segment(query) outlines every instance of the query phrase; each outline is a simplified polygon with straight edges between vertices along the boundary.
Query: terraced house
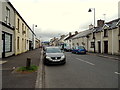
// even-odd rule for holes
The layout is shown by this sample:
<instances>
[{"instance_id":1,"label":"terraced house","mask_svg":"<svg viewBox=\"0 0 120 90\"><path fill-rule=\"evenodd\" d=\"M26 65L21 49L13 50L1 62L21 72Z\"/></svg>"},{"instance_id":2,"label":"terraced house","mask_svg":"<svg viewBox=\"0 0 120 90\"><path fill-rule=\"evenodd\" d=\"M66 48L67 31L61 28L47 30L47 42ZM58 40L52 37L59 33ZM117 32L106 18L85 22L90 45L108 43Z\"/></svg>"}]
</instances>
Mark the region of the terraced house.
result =
<instances>
[{"instance_id":1,"label":"terraced house","mask_svg":"<svg viewBox=\"0 0 120 90\"><path fill-rule=\"evenodd\" d=\"M72 38L72 44L73 48L76 46L84 46L87 50L88 52L103 53L111 54L120 55L120 18L117 19L116 19L106 23L104 23L104 20L98 20L97 23L98 24L97 27L95 27L93 28L94 27L88 26L92 28L87 29L89 30L87 30L80 32L76 35L73 37Z\"/></svg>"},{"instance_id":2,"label":"terraced house","mask_svg":"<svg viewBox=\"0 0 120 90\"><path fill-rule=\"evenodd\" d=\"M103 53L111 54L120 55L120 18L113 20L104 24L104 21L100 20L103 22L97 26L99 27L95 27L92 33L92 34L89 35L89 47L88 51L92 52Z\"/></svg>"},{"instance_id":3,"label":"terraced house","mask_svg":"<svg viewBox=\"0 0 120 90\"><path fill-rule=\"evenodd\" d=\"M15 15L15 55L20 54L29 50L29 32L31 29L30 28L21 16L16 10Z\"/></svg>"},{"instance_id":4,"label":"terraced house","mask_svg":"<svg viewBox=\"0 0 120 90\"><path fill-rule=\"evenodd\" d=\"M15 14L15 10L12 4L6 0L2 0L1 2L0 0L0 28L1 26L0 31L0 58L2 58L10 56L14 54L14 32L15 28L14 30L15 24L15 19L14 21Z\"/></svg>"},{"instance_id":5,"label":"terraced house","mask_svg":"<svg viewBox=\"0 0 120 90\"><path fill-rule=\"evenodd\" d=\"M14 7L9 1L10 0L3 0L1 1L0 2L0 58L9 57L7 56L17 55L25 52L29 50L33 49L33 42L35 45L35 39L32 38L36 36L35 34L28 25L22 17Z\"/></svg>"}]
</instances>

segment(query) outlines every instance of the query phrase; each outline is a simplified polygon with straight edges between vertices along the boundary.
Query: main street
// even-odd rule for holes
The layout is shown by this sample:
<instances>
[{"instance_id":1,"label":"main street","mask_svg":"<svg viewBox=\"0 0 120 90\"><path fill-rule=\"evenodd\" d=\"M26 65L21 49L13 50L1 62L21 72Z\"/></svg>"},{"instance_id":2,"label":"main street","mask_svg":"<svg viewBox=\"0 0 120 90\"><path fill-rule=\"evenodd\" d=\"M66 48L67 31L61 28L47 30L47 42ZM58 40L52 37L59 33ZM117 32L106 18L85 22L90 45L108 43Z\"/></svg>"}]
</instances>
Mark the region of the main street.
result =
<instances>
[{"instance_id":1,"label":"main street","mask_svg":"<svg viewBox=\"0 0 120 90\"><path fill-rule=\"evenodd\" d=\"M90 54L83 55L73 54L70 52L65 52L67 61L65 65L46 66L44 66L45 72L45 81L44 79L45 88L118 88L118 75L119 77L118 70L118 60L113 60L115 59L111 58L100 57L96 55Z\"/></svg>"}]
</instances>

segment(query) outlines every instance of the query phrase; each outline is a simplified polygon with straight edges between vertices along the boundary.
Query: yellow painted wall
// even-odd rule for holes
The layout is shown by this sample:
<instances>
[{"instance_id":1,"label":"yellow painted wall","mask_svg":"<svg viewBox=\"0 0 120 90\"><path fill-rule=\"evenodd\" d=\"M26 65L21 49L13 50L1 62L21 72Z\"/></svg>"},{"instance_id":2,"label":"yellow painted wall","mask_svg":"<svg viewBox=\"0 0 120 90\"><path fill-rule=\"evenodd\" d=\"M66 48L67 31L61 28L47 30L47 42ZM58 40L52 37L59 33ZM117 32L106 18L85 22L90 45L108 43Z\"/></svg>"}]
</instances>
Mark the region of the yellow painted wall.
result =
<instances>
[{"instance_id":1,"label":"yellow painted wall","mask_svg":"<svg viewBox=\"0 0 120 90\"><path fill-rule=\"evenodd\" d=\"M15 17L15 55L20 54L27 51L28 50L29 42L28 44L29 40L28 30L29 32L29 30L27 26L24 22L17 14L16 12ZM25 33L23 33L22 26L23 23L24 25L24 29ZM18 30L18 18L19 20L19 33ZM19 50L18 47L18 36L19 38Z\"/></svg>"}]
</instances>

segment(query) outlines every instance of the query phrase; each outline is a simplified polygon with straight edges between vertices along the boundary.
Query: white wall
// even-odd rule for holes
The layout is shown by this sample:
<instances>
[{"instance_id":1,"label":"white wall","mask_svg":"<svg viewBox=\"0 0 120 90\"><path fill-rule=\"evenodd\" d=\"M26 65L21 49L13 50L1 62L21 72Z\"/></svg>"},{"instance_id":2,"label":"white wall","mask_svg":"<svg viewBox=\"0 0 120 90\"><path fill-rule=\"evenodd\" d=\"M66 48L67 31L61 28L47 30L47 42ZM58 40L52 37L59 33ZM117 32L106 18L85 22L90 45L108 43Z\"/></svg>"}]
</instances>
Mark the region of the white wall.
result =
<instances>
[{"instance_id":1,"label":"white wall","mask_svg":"<svg viewBox=\"0 0 120 90\"><path fill-rule=\"evenodd\" d=\"M120 0L118 3L118 18L120 18Z\"/></svg>"},{"instance_id":2,"label":"white wall","mask_svg":"<svg viewBox=\"0 0 120 90\"><path fill-rule=\"evenodd\" d=\"M2 56L2 25L0 23L0 59ZM2 21L2 2L0 0L0 21Z\"/></svg>"},{"instance_id":3,"label":"white wall","mask_svg":"<svg viewBox=\"0 0 120 90\"><path fill-rule=\"evenodd\" d=\"M0 58L2 58L2 27L0 23Z\"/></svg>"}]
</instances>

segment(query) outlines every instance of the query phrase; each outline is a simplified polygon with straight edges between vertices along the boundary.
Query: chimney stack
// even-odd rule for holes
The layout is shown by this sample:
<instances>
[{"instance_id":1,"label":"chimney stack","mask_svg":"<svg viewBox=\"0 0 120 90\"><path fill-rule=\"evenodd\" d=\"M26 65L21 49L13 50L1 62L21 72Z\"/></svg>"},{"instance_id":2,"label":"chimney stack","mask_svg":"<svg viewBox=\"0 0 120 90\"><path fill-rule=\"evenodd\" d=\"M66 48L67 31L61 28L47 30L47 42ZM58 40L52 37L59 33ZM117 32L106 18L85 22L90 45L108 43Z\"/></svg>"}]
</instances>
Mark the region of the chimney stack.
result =
<instances>
[{"instance_id":1,"label":"chimney stack","mask_svg":"<svg viewBox=\"0 0 120 90\"><path fill-rule=\"evenodd\" d=\"M75 31L75 35L79 34L78 33L78 31Z\"/></svg>"},{"instance_id":2,"label":"chimney stack","mask_svg":"<svg viewBox=\"0 0 120 90\"><path fill-rule=\"evenodd\" d=\"M103 20L97 20L97 27L102 27L104 25L105 21Z\"/></svg>"},{"instance_id":3,"label":"chimney stack","mask_svg":"<svg viewBox=\"0 0 120 90\"><path fill-rule=\"evenodd\" d=\"M71 34L73 33L69 32L69 36L73 35Z\"/></svg>"},{"instance_id":4,"label":"chimney stack","mask_svg":"<svg viewBox=\"0 0 120 90\"><path fill-rule=\"evenodd\" d=\"M93 27L93 25L91 23L89 26L89 29L92 29Z\"/></svg>"}]
</instances>

